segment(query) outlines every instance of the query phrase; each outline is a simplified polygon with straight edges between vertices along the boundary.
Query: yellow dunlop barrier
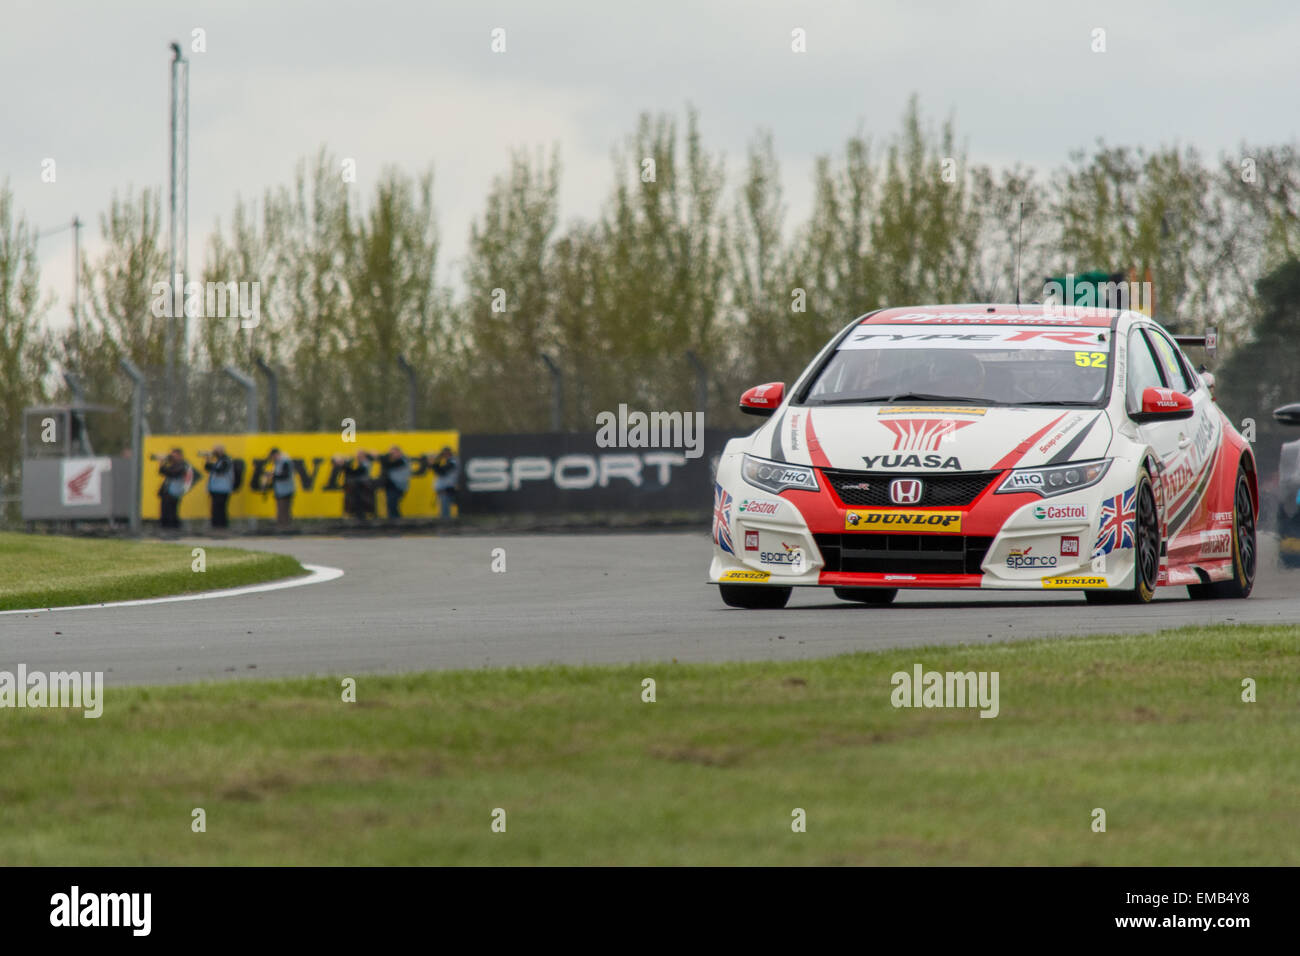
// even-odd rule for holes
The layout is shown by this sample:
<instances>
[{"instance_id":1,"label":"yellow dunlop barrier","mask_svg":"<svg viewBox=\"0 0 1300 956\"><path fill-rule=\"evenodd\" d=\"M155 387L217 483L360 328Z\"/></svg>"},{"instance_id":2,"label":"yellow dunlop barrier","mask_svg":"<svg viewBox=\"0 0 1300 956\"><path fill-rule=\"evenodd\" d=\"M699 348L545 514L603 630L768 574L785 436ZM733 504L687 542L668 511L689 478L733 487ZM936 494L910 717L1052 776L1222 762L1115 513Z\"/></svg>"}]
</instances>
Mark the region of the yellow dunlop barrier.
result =
<instances>
[{"instance_id":1,"label":"yellow dunlop barrier","mask_svg":"<svg viewBox=\"0 0 1300 956\"><path fill-rule=\"evenodd\" d=\"M291 458L294 467L295 491L293 507L294 518L339 518L343 516L342 472L330 463L334 456L352 457L359 448L383 454L395 444L409 457L435 453L449 445L459 458L459 433L455 431L393 431L389 432L356 432L356 442L344 442L338 433L288 433L153 435L144 438L144 451L141 514L146 521L160 518L159 489L164 479L158 472L160 462L150 460L150 455L165 456L174 446L182 449L186 461L201 475L181 501L180 518L197 519L208 518L210 506L206 478L199 453L221 443L230 457L244 462L243 486L229 498L229 517L275 518L275 502L271 492L257 491L256 482L270 472L269 453L275 446ZM411 482L401 506L403 516L430 517L438 514L433 471L414 459L411 463ZM381 494L377 504L381 516L386 512ZM379 475L378 462L373 462L370 474Z\"/></svg>"}]
</instances>

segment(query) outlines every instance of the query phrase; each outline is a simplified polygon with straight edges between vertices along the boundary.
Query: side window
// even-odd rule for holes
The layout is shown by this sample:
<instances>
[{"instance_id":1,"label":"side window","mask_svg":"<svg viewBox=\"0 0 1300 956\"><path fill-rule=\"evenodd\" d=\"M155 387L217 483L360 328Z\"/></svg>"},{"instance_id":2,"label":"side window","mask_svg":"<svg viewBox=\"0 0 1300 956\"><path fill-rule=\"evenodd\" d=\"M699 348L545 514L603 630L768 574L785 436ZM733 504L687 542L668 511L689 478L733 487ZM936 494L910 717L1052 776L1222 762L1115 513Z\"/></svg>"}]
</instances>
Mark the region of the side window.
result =
<instances>
[{"instance_id":1,"label":"side window","mask_svg":"<svg viewBox=\"0 0 1300 956\"><path fill-rule=\"evenodd\" d=\"M1185 365L1179 357L1177 348L1165 335L1154 329L1148 329L1147 333L1159 357L1164 374L1171 388L1188 395L1196 385L1187 372Z\"/></svg>"},{"instance_id":2,"label":"side window","mask_svg":"<svg viewBox=\"0 0 1300 956\"><path fill-rule=\"evenodd\" d=\"M1135 328L1130 332L1128 350L1127 394L1127 407L1129 411L1140 410L1142 393L1146 387L1168 387L1162 375L1155 358L1141 329Z\"/></svg>"}]
</instances>

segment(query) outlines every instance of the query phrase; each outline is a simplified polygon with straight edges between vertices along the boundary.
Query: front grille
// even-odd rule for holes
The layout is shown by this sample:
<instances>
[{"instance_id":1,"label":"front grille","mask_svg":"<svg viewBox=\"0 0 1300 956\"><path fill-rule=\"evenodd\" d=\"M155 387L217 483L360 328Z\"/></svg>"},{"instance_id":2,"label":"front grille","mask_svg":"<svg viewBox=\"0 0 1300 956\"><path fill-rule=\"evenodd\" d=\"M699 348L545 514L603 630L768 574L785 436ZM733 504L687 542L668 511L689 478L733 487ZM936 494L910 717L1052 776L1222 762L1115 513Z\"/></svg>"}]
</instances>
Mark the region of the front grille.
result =
<instances>
[{"instance_id":1,"label":"front grille","mask_svg":"<svg viewBox=\"0 0 1300 956\"><path fill-rule=\"evenodd\" d=\"M823 473L842 503L849 506L893 506L889 498L889 485L892 480L902 478L919 479L922 483L922 499L915 504L926 507L959 506L970 505L998 475L998 471L966 472L948 475L938 475L931 473L896 473L836 470L824 469Z\"/></svg>"},{"instance_id":2,"label":"front grille","mask_svg":"<svg viewBox=\"0 0 1300 956\"><path fill-rule=\"evenodd\" d=\"M825 563L824 570L832 572L879 573L975 574L981 572L981 566L993 541L993 537L927 534L844 533L815 535L815 540Z\"/></svg>"}]
</instances>

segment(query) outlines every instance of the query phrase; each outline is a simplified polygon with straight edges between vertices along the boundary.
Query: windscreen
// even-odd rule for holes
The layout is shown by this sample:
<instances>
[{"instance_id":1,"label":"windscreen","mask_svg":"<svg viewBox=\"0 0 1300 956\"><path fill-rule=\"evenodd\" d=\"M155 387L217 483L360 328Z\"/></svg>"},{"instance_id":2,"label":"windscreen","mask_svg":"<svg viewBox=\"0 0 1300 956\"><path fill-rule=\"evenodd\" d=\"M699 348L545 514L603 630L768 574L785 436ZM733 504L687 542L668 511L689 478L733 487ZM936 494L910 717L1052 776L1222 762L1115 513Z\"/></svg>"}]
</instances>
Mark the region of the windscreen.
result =
<instances>
[{"instance_id":1,"label":"windscreen","mask_svg":"<svg viewBox=\"0 0 1300 956\"><path fill-rule=\"evenodd\" d=\"M1095 405L1107 395L1113 335L1109 329L1064 329L1052 327L935 327L863 325L849 334L813 382L805 400L808 405L870 403L904 400L960 401L985 405Z\"/></svg>"}]
</instances>

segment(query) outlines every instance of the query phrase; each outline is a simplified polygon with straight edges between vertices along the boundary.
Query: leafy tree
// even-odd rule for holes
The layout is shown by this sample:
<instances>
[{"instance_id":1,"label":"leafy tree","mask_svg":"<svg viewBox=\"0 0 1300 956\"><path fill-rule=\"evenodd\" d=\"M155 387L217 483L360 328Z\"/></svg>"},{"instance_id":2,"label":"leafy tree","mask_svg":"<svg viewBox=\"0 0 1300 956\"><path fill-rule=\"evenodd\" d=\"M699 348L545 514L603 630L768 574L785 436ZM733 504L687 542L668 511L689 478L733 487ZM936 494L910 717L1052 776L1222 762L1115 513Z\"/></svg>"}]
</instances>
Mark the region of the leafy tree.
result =
<instances>
[{"instance_id":1,"label":"leafy tree","mask_svg":"<svg viewBox=\"0 0 1300 956\"><path fill-rule=\"evenodd\" d=\"M9 425L0 430L0 495L17 495L19 487L22 409L47 399L47 381L51 368L50 339L40 327L49 304L41 301L39 265L36 254L36 236L24 218L15 214L12 195L7 182L0 183L0 417ZM10 506L0 516L16 517L17 506Z\"/></svg>"},{"instance_id":2,"label":"leafy tree","mask_svg":"<svg viewBox=\"0 0 1300 956\"><path fill-rule=\"evenodd\" d=\"M79 374L89 400L129 408L132 384L118 365L123 357L134 363L150 379L146 394L146 416L156 431L165 423L168 403L164 376L167 309L175 305L170 293L168 252L163 239L159 192L145 188L137 195L129 188L124 196L113 195L108 211L99 218L103 249L95 260L85 256L80 270L84 319L79 343L74 342L71 329L63 337L64 364ZM122 444L128 437L129 423L125 416L96 423L100 438Z\"/></svg>"},{"instance_id":3,"label":"leafy tree","mask_svg":"<svg viewBox=\"0 0 1300 956\"><path fill-rule=\"evenodd\" d=\"M1046 202L1047 189L1035 179L1034 171L1019 166L997 172L986 166L977 166L970 171L970 192L979 226L971 270L969 297L972 301L1014 303L1039 301L1042 297L1042 283L1055 243L1055 233Z\"/></svg>"},{"instance_id":4,"label":"leafy tree","mask_svg":"<svg viewBox=\"0 0 1300 956\"><path fill-rule=\"evenodd\" d=\"M713 392L705 409L696 407L696 372L686 356L689 351L707 368L714 368L724 354L727 332L725 316L728 225L722 212L724 174L722 159L704 149L697 112L688 109L685 134L679 143L676 121L666 116L641 115L636 132L615 157L616 184L599 230L606 268L597 312L605 340L604 362L588 364L583 373L600 381L592 393L596 408L588 408L580 424L588 428L597 409L612 409L626 401L632 408L698 410L709 412L736 400ZM653 162L654 179L649 179L646 159Z\"/></svg>"},{"instance_id":5,"label":"leafy tree","mask_svg":"<svg viewBox=\"0 0 1300 956\"><path fill-rule=\"evenodd\" d=\"M243 395L219 371L230 364L252 374L259 357L280 371L280 424L283 429L334 430L347 417L363 428L399 427L406 423L406 384L396 357L406 357L419 372L419 424L475 431L535 431L551 427L551 379L543 354L563 371L564 428L592 429L595 413L625 403L641 409L695 409L699 403L692 353L706 367L710 387L703 403L711 425L753 424L734 409L739 390L758 381L790 380L847 321L879 306L1015 299L1018 244L1023 300L1040 300L1043 276L1095 268L1153 270L1159 319L1188 330L1218 324L1225 346L1256 356L1285 338L1256 325L1272 314L1257 299L1255 278L1295 259L1300 245L1300 156L1295 145L1252 148L1210 167L1191 149L1134 150L1097 144L1041 179L1028 169L970 166L951 122L926 123L914 97L893 133L873 143L860 131L814 163L812 208L803 222L789 223L772 135L760 132L750 144L739 180L728 187L722 157L705 147L699 116L642 115L613 153L615 177L599 215L560 226L558 154L516 152L493 185L471 229L459 296L436 282L440 246L431 174L384 170L371 197L359 197L325 148L298 165L292 182L248 203L237 199L231 217L208 240L202 280L258 283L260 312L257 328L241 329L238 318L192 318L186 426L238 430L244 426ZM126 356L153 374L149 422L157 430L166 409L161 377L166 318L155 315L153 288L167 273L158 192L115 194L100 223L105 249L83 269L84 328L80 353L67 333L59 337L61 363L80 372L92 398L126 405L129 386L117 363ZM6 328L26 330L3 346L32 366L30 383L7 371L0 390L36 394L48 377L53 350L38 348L41 307L22 290L33 281L6 196Z\"/></svg>"},{"instance_id":6,"label":"leafy tree","mask_svg":"<svg viewBox=\"0 0 1300 956\"><path fill-rule=\"evenodd\" d=\"M1274 423L1270 412L1278 406L1300 401L1300 259L1293 258L1284 262L1257 283L1250 338L1239 346L1223 364L1216 375L1216 393L1220 404L1232 420L1239 424L1246 418L1254 419L1258 430L1254 446L1261 472L1261 481L1267 483L1276 475L1280 444L1296 437L1294 429L1287 429Z\"/></svg>"},{"instance_id":7,"label":"leafy tree","mask_svg":"<svg viewBox=\"0 0 1300 956\"><path fill-rule=\"evenodd\" d=\"M501 431L529 431L549 428L549 380L538 356L554 352L557 342L547 314L551 300L547 271L551 237L558 220L559 159L553 152L548 163L539 155L534 162L523 152L512 155L509 171L493 182L482 217L472 225L465 269L466 298L463 307L471 349L466 373L476 394L475 408L463 408L461 422L481 422L479 426Z\"/></svg>"},{"instance_id":8,"label":"leafy tree","mask_svg":"<svg viewBox=\"0 0 1300 956\"><path fill-rule=\"evenodd\" d=\"M1270 273L1289 260L1300 256L1300 147L1293 143L1276 146L1241 146L1237 157L1223 157L1212 182L1211 201L1215 212L1214 230L1210 231L1203 272L1214 280L1213 313L1224 318L1220 325L1227 330L1226 343L1229 347L1248 334L1247 319L1253 313L1257 277Z\"/></svg>"},{"instance_id":9,"label":"leafy tree","mask_svg":"<svg viewBox=\"0 0 1300 956\"><path fill-rule=\"evenodd\" d=\"M750 144L745 177L739 188L729 234L728 289L737 328L733 336L734 347L727 354L733 368L727 377L728 393L734 399L735 391L760 382L782 380L790 382L799 369L800 353L790 345L791 329L800 324L805 314L798 311L791 253L783 237L785 213L779 170L771 133L762 133Z\"/></svg>"},{"instance_id":10,"label":"leafy tree","mask_svg":"<svg viewBox=\"0 0 1300 956\"><path fill-rule=\"evenodd\" d=\"M352 302L347 314L344 382L358 421L407 425L407 382L399 370L398 357L417 363L423 377L439 372L437 340L445 338L443 324L444 308L436 281L438 239L434 212L432 171L414 180L391 168L382 175L368 213L351 231L352 247L346 272Z\"/></svg>"},{"instance_id":11,"label":"leafy tree","mask_svg":"<svg viewBox=\"0 0 1300 956\"><path fill-rule=\"evenodd\" d=\"M1199 329L1216 321L1221 325L1231 324L1232 316L1214 313L1215 299L1204 255L1218 229L1215 211L1208 201L1212 176L1194 150L1163 149L1152 152L1100 145L1094 154L1073 153L1070 165L1057 173L1052 213L1062 226L1052 274L1097 270L1126 271L1135 267L1141 280L1148 268L1152 271L1156 318L1175 328Z\"/></svg>"}]
</instances>

